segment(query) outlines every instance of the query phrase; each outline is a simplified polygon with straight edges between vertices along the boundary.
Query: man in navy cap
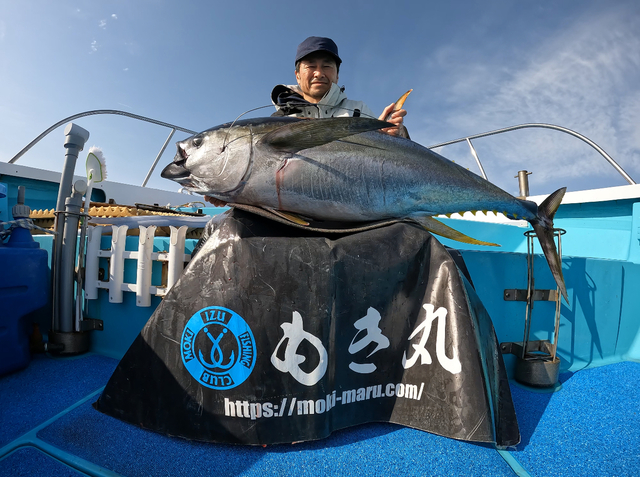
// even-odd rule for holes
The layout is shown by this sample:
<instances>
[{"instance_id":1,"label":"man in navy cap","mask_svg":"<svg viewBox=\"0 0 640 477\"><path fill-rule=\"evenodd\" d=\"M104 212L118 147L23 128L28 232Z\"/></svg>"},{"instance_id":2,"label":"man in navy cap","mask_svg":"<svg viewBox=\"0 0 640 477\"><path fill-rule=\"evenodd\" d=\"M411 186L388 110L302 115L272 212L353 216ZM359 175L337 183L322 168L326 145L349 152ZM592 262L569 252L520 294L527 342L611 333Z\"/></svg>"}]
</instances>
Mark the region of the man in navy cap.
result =
<instances>
[{"instance_id":1,"label":"man in navy cap","mask_svg":"<svg viewBox=\"0 0 640 477\"><path fill-rule=\"evenodd\" d=\"M338 75L341 62L338 52L338 48L334 41L328 38L312 36L306 39L298 46L295 59L295 74L298 85L278 85L273 89L271 98L277 110L274 116L291 116L313 118L343 117L348 116L377 117L365 103L348 99L344 92L345 88L338 86ZM402 109L392 113L394 104L390 104L379 117L382 121L390 114L389 122L396 124L395 128L388 128L381 131L394 135L398 133L398 127L402 125L406 111Z\"/></svg>"},{"instance_id":2,"label":"man in navy cap","mask_svg":"<svg viewBox=\"0 0 640 477\"><path fill-rule=\"evenodd\" d=\"M271 97L277 111L272 116L290 116L312 118L351 117L377 117L364 102L349 100L344 92L345 88L337 85L339 69L342 61L339 56L337 46L332 39L321 37L308 37L298 47L295 60L295 74L298 85L278 85L273 89ZM403 117L408 113L403 109L393 112L394 104L388 105L379 117L380 120L385 120L397 126L379 130L390 135L397 135L400 127L403 126ZM225 202L205 195L205 200L217 206L225 206ZM403 134L407 137L405 128ZM391 117L387 118L390 113Z\"/></svg>"}]
</instances>

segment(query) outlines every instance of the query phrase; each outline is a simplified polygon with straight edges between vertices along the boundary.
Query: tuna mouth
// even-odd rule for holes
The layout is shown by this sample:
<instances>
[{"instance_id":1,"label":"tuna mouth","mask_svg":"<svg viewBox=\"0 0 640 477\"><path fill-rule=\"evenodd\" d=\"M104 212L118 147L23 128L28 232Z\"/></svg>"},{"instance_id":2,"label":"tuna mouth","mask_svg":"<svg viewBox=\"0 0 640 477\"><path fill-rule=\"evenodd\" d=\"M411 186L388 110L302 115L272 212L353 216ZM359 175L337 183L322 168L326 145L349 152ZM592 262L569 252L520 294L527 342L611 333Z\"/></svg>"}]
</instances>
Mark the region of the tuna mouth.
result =
<instances>
[{"instance_id":1,"label":"tuna mouth","mask_svg":"<svg viewBox=\"0 0 640 477\"><path fill-rule=\"evenodd\" d=\"M161 177L172 180L176 181L184 185L190 185L191 181L187 179L190 177L190 172L183 165L175 163L171 163L164 168L161 173Z\"/></svg>"},{"instance_id":2,"label":"tuna mouth","mask_svg":"<svg viewBox=\"0 0 640 477\"><path fill-rule=\"evenodd\" d=\"M185 166L188 155L182 146L178 144L178 150L172 162L163 169L161 173L162 178L173 180L185 185L183 179L187 179L190 175L190 171Z\"/></svg>"}]
</instances>

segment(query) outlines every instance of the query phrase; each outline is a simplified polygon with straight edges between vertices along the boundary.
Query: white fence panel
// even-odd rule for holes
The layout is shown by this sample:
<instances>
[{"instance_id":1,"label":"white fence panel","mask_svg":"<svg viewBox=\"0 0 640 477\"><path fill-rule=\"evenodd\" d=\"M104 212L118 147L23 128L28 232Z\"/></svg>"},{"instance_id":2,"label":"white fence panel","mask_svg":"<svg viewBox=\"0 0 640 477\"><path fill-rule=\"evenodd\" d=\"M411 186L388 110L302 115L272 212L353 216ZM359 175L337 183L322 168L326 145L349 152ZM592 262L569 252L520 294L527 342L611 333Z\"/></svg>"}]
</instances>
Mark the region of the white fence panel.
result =
<instances>
[{"instance_id":1,"label":"white fence panel","mask_svg":"<svg viewBox=\"0 0 640 477\"><path fill-rule=\"evenodd\" d=\"M151 295L164 296L167 292L176 282L184 269L184 263L191 259L191 255L185 253L185 246L187 226L176 227L170 226L170 244L168 252L153 252L154 241L156 226L140 226L138 251L125 251L126 235L129 228L126 224L121 226L111 226L112 237L110 250L101 250L100 245L102 236L106 228L101 226L91 227L88 232L88 241L86 249L85 290L85 299L97 299L100 288L109 290L109 301L113 303L123 303L123 292L136 292L136 305L142 307L147 307L151 305ZM167 262L167 272L166 286L151 286L153 261ZM132 259L137 260L136 284L124 283L124 268L125 259ZM99 258L109 258L109 281L99 281Z\"/></svg>"}]
</instances>

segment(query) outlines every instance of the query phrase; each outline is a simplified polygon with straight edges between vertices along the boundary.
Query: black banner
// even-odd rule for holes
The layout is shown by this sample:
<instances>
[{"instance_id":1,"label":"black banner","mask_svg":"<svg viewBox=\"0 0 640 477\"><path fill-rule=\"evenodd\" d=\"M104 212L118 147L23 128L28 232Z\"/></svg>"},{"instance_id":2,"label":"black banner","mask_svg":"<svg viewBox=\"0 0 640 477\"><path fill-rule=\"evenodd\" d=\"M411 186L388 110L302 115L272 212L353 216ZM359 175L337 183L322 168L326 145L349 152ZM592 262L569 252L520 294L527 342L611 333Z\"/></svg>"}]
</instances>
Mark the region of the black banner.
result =
<instances>
[{"instance_id":1,"label":"black banner","mask_svg":"<svg viewBox=\"0 0 640 477\"><path fill-rule=\"evenodd\" d=\"M519 443L519 431L505 371L492 323L468 281L461 274L446 249L426 231L410 223L399 223L348 235L308 233L238 210L213 219L208 226L209 236L123 358L95 406L104 413L157 432L203 441L251 444L272 444L324 438L337 429L373 421L393 422L452 438L508 446Z\"/></svg>"}]
</instances>

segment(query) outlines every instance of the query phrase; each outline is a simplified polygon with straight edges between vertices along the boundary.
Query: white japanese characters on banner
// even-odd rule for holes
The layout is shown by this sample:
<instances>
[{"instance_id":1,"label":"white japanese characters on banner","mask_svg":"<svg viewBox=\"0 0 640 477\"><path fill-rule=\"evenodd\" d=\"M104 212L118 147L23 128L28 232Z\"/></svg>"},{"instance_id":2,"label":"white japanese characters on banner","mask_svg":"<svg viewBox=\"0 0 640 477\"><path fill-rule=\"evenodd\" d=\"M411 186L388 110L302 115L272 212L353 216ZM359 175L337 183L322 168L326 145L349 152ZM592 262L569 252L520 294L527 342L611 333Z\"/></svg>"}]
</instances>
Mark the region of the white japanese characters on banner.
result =
<instances>
[{"instance_id":1,"label":"white japanese characters on banner","mask_svg":"<svg viewBox=\"0 0 640 477\"><path fill-rule=\"evenodd\" d=\"M306 386L313 386L323 377L326 371L328 361L327 352L320 339L310 333L304 331L302 318L299 312L294 311L291 324L286 322L281 324L284 334L282 338L271 356L271 362L275 368L284 373L289 373L300 383ZM302 371L300 364L304 363L307 358L296 353L299 346L306 339L317 351L319 355L319 362L315 369L309 373ZM277 357L279 348L285 345L284 361Z\"/></svg>"},{"instance_id":2,"label":"white japanese characters on banner","mask_svg":"<svg viewBox=\"0 0 640 477\"><path fill-rule=\"evenodd\" d=\"M314 386L324 377L328 363L327 351L319 338L304 330L303 318L299 312L294 311L291 323L285 322L280 325L284 333L271 357L271 362L276 369L284 373L289 373L296 381L306 386ZM420 365L432 365L432 358L426 346L433 324L437 319L436 338L436 357L440 365L452 374L456 374L462 372L457 349L452 349L453 358L446 357L445 342L447 309L441 307L436 310L430 303L422 306L426 312L426 316L416 327L409 337L409 342L421 332L420 342L411 344L414 352L409 360L404 353L401 365L406 369L411 368L420 360ZM372 343L376 344L376 348L365 357L369 358L378 351L389 347L390 342L379 327L381 317L378 311L370 307L366 315L353 323L356 331L348 349L350 354L356 354ZM309 358L296 352L304 340L308 341L319 355L319 362L311 372L304 372L299 366ZM361 363L351 362L348 367L356 373L365 374L373 373L377 368L374 363ZM285 346L284 359L278 357L281 346Z\"/></svg>"},{"instance_id":3,"label":"white japanese characters on banner","mask_svg":"<svg viewBox=\"0 0 640 477\"><path fill-rule=\"evenodd\" d=\"M418 344L411 344L415 351L411 358L407 360L406 353L403 356L402 364L405 369L412 367L420 357L420 364L431 364L432 360L431 356L426 348L426 344L430 334L434 322L437 318L436 356L441 366L452 374L456 374L461 372L461 364L458 358L458 351L452 347L453 358L447 358L445 351L445 339L447 310L441 307L434 311L435 307L429 303L422 306L426 311L426 315L423 321L417 326L408 339L413 339L418 333L422 333L420 340Z\"/></svg>"}]
</instances>

